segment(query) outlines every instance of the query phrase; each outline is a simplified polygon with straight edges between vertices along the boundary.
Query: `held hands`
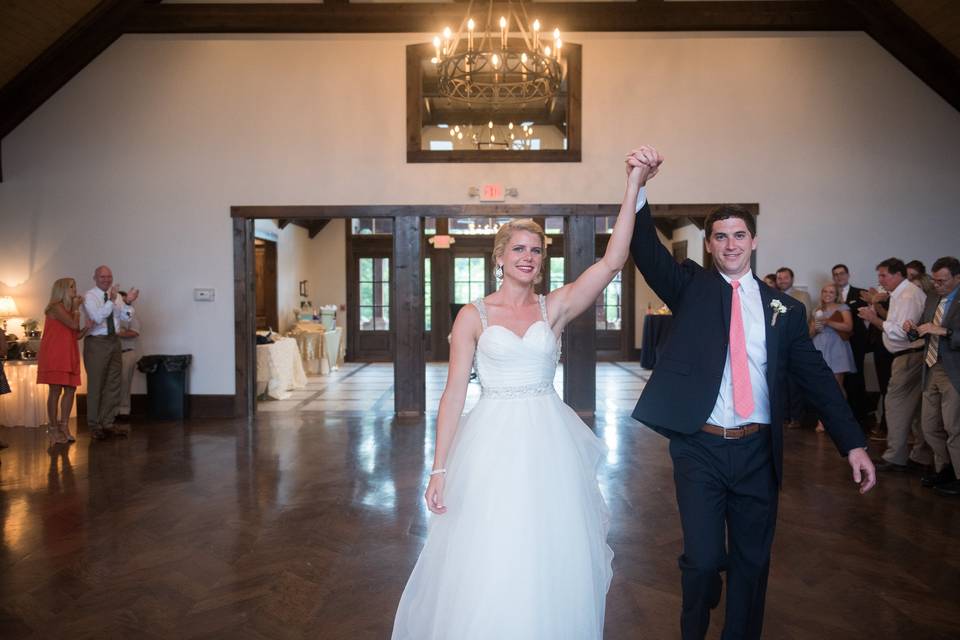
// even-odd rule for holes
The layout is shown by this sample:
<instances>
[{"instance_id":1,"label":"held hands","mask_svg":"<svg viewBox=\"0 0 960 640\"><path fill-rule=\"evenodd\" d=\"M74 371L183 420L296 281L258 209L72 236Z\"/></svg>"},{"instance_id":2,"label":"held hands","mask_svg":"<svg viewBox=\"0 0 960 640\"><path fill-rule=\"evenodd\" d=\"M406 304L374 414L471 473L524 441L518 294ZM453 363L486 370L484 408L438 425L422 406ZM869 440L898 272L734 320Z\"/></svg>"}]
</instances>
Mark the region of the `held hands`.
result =
<instances>
[{"instance_id":1,"label":"held hands","mask_svg":"<svg viewBox=\"0 0 960 640\"><path fill-rule=\"evenodd\" d=\"M874 466L865 448L852 449L848 454L848 460L853 472L853 479L859 486L859 494L865 494L876 485L876 474Z\"/></svg>"},{"instance_id":2,"label":"held hands","mask_svg":"<svg viewBox=\"0 0 960 640\"><path fill-rule=\"evenodd\" d=\"M447 510L443 502L443 496L445 477L444 473L431 476L424 496L429 510L436 514L444 514Z\"/></svg>"},{"instance_id":3,"label":"held hands","mask_svg":"<svg viewBox=\"0 0 960 640\"><path fill-rule=\"evenodd\" d=\"M915 328L920 337L923 337L927 335L933 335L941 337L945 337L947 334L947 328L942 326L937 326L931 322L929 323L925 323Z\"/></svg>"},{"instance_id":4,"label":"held hands","mask_svg":"<svg viewBox=\"0 0 960 640\"><path fill-rule=\"evenodd\" d=\"M626 158L626 170L629 184L642 187L659 172L659 168L663 161L662 156L652 147L645 145L631 151Z\"/></svg>"}]
</instances>

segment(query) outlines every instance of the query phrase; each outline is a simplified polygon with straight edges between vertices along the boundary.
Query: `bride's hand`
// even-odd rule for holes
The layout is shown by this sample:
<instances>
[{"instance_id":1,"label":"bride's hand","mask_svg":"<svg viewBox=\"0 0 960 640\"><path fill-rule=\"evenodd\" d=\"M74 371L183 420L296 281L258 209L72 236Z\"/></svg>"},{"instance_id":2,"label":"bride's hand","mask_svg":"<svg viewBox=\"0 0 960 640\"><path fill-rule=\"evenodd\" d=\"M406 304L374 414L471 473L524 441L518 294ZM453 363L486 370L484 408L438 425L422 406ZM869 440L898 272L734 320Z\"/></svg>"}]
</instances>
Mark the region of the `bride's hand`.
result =
<instances>
[{"instance_id":1,"label":"bride's hand","mask_svg":"<svg viewBox=\"0 0 960 640\"><path fill-rule=\"evenodd\" d=\"M447 509L443 503L444 474L439 474L431 477L424 496L429 510L434 513L439 514L445 513Z\"/></svg>"}]
</instances>

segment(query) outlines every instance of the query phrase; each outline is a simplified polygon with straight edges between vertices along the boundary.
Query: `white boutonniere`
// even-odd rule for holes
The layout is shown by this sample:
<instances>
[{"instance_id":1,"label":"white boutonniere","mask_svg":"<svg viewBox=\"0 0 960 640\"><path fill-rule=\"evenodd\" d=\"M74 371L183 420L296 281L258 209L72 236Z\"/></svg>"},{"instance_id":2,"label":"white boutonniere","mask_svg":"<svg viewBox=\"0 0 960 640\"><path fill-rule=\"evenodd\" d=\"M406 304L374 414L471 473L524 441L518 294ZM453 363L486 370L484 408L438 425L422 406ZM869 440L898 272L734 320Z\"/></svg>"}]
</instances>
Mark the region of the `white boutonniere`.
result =
<instances>
[{"instance_id":1,"label":"white boutonniere","mask_svg":"<svg viewBox=\"0 0 960 640\"><path fill-rule=\"evenodd\" d=\"M775 299L771 301L770 306L773 310L773 314L771 322L771 326L775 326L778 318L780 314L784 314L789 310L779 299Z\"/></svg>"}]
</instances>

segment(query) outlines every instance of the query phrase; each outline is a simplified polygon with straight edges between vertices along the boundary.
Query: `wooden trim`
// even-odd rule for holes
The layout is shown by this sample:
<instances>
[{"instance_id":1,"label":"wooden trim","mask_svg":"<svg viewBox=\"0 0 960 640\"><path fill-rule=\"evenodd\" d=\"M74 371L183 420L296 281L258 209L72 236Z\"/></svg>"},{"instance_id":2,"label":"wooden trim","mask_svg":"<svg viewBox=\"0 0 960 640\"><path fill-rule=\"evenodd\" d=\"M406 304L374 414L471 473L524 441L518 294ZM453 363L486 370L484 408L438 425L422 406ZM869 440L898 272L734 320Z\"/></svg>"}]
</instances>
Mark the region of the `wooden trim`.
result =
<instances>
[{"instance_id":1,"label":"wooden trim","mask_svg":"<svg viewBox=\"0 0 960 640\"><path fill-rule=\"evenodd\" d=\"M253 219L297 218L306 220L310 219L391 218L415 215L425 217L447 218L458 217L527 217L534 218L580 216L615 216L619 214L620 204L581 204L560 203L556 204L512 204L406 205L296 205L282 206L239 205L231 207L231 217ZM720 203L703 203L699 204L650 204L653 217L701 216L717 207ZM759 214L759 205L755 203L738 203L756 216Z\"/></svg>"},{"instance_id":2,"label":"wooden trim","mask_svg":"<svg viewBox=\"0 0 960 640\"><path fill-rule=\"evenodd\" d=\"M582 313L568 324L563 334L564 371L563 388L564 401L580 415L589 416L596 412L596 326L595 313ZM594 264L596 253L596 241L595 222L591 216L572 216L567 218L564 236L564 254L565 282L572 282L588 268Z\"/></svg>"},{"instance_id":3,"label":"wooden trim","mask_svg":"<svg viewBox=\"0 0 960 640\"><path fill-rule=\"evenodd\" d=\"M254 223L253 219L233 219L234 270L234 331L235 353L235 391L233 407L234 416L239 417L251 416L255 414L256 391L256 351L254 338L255 328Z\"/></svg>"},{"instance_id":4,"label":"wooden trim","mask_svg":"<svg viewBox=\"0 0 960 640\"><path fill-rule=\"evenodd\" d=\"M214 418L235 418L234 407L234 395L224 394L189 394L187 398L187 419ZM131 394L131 416L140 419L146 419L148 402L146 394ZM77 394L77 416L86 418L87 394Z\"/></svg>"},{"instance_id":5,"label":"wooden trim","mask_svg":"<svg viewBox=\"0 0 960 640\"><path fill-rule=\"evenodd\" d=\"M93 9L0 89L0 139L12 131L86 66L122 35L128 20L142 5L141 0L103 0Z\"/></svg>"},{"instance_id":6,"label":"wooden trim","mask_svg":"<svg viewBox=\"0 0 960 640\"><path fill-rule=\"evenodd\" d=\"M125 24L125 31L131 33L433 33L444 24L458 25L465 15L463 3L328 3L192 4L163 3L142 6ZM845 3L828 0L744 0L720 2L698 0L685 2L573 2L537 3L533 14L545 24L563 24L566 32L693 31L767 31L856 30L861 28L860 16ZM504 14L509 6L505 3L496 3L493 10Z\"/></svg>"},{"instance_id":7,"label":"wooden trim","mask_svg":"<svg viewBox=\"0 0 960 640\"><path fill-rule=\"evenodd\" d=\"M567 149L556 149L532 151L500 151L460 150L441 152L421 149L421 137L424 99L421 74L423 60L428 59L434 54L431 43L414 44L406 46L406 125L407 153L406 158L408 163L536 163L581 162L581 154L582 47L578 44L564 42L564 53L566 57L567 79L566 108L567 132Z\"/></svg>"},{"instance_id":8,"label":"wooden trim","mask_svg":"<svg viewBox=\"0 0 960 640\"><path fill-rule=\"evenodd\" d=\"M394 389L395 411L398 416L423 415L425 408L424 303L423 298L423 246L422 219L418 216L408 216L394 220L393 247L393 259L391 263L391 312L390 325L394 340ZM403 367L395 365L403 362Z\"/></svg>"},{"instance_id":9,"label":"wooden trim","mask_svg":"<svg viewBox=\"0 0 960 640\"><path fill-rule=\"evenodd\" d=\"M917 23L892 0L846 0L862 17L862 29L894 57L956 109L960 110L960 60L925 29Z\"/></svg>"}]
</instances>

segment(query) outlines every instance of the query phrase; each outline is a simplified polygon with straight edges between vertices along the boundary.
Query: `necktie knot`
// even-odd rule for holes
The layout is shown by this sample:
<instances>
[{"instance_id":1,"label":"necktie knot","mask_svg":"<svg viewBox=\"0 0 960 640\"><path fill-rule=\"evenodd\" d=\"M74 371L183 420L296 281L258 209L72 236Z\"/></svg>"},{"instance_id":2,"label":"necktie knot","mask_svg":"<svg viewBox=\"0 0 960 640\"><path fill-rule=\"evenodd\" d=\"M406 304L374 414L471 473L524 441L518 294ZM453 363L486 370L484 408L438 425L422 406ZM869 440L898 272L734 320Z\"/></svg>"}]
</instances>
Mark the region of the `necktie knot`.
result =
<instances>
[{"instance_id":1,"label":"necktie knot","mask_svg":"<svg viewBox=\"0 0 960 640\"><path fill-rule=\"evenodd\" d=\"M104 302L108 301L108 293L105 291L104 290L103 297Z\"/></svg>"},{"instance_id":2,"label":"necktie knot","mask_svg":"<svg viewBox=\"0 0 960 640\"><path fill-rule=\"evenodd\" d=\"M730 284L734 290L738 289L740 286L740 282L737 280L733 280Z\"/></svg>"}]
</instances>

